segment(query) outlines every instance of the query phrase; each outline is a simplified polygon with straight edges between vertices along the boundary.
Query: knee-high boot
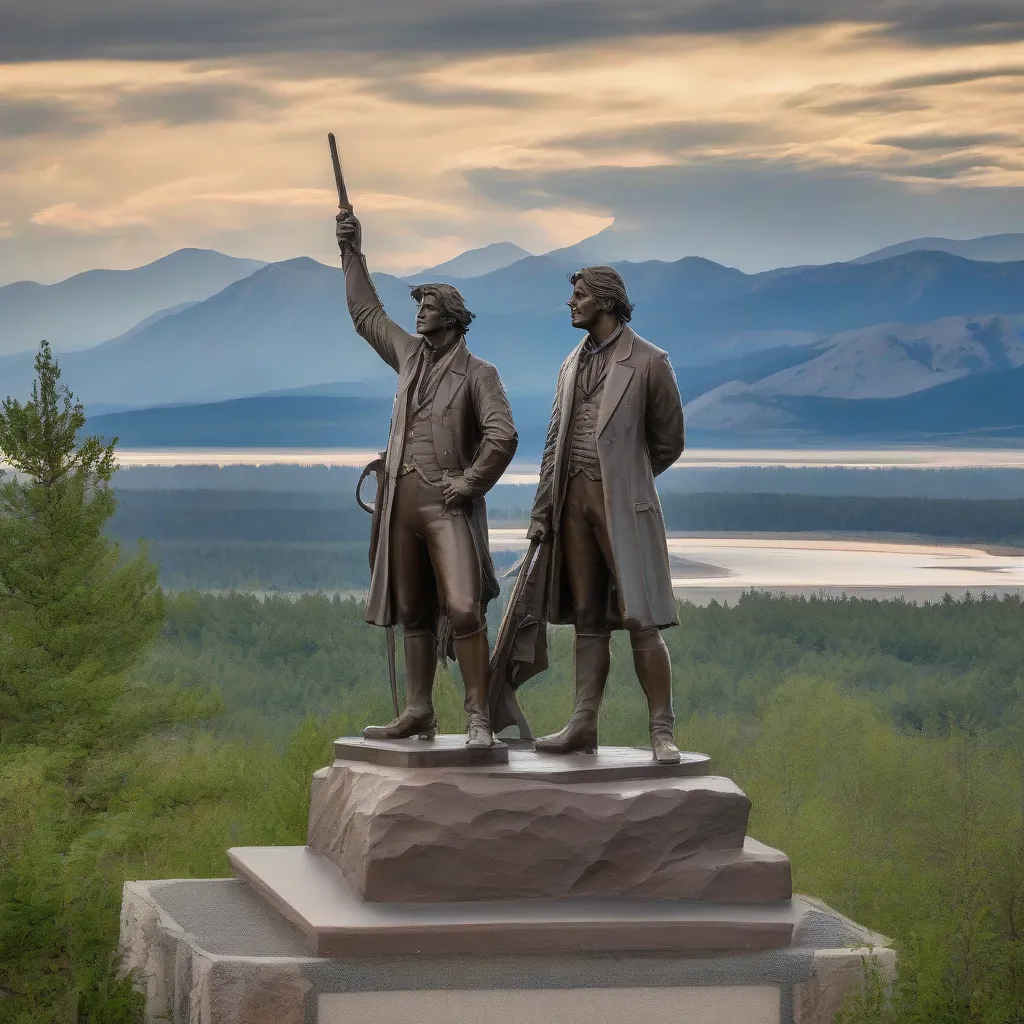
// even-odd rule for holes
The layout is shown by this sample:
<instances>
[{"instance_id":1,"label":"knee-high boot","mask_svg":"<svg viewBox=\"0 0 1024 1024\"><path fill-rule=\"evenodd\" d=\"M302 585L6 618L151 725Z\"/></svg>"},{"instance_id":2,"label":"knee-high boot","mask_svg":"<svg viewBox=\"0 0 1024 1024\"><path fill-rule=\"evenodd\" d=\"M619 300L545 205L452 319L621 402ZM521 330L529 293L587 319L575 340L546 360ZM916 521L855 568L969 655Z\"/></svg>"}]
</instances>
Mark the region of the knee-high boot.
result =
<instances>
[{"instance_id":1,"label":"knee-high boot","mask_svg":"<svg viewBox=\"0 0 1024 1024\"><path fill-rule=\"evenodd\" d=\"M467 714L467 746L474 748L490 747L493 743L489 712L489 662L490 654L486 627L482 627L474 633L454 639L455 651L465 689L464 707Z\"/></svg>"},{"instance_id":2,"label":"knee-high boot","mask_svg":"<svg viewBox=\"0 0 1024 1024\"><path fill-rule=\"evenodd\" d=\"M675 720L672 699L671 663L669 653L659 630L655 628L631 634L631 642L634 664L638 679L648 702L650 735L653 754L659 763L679 763L680 753L674 741L674 730Z\"/></svg>"},{"instance_id":3,"label":"knee-high boot","mask_svg":"<svg viewBox=\"0 0 1024 1024\"><path fill-rule=\"evenodd\" d=\"M370 739L399 739L416 735L425 740L431 740L436 736L437 723L432 701L432 693L437 661L437 645L435 637L429 631L417 630L404 633L403 640L406 668L406 707L398 717L385 726L369 726L363 729L364 737Z\"/></svg>"},{"instance_id":4,"label":"knee-high boot","mask_svg":"<svg viewBox=\"0 0 1024 1024\"><path fill-rule=\"evenodd\" d=\"M566 726L560 732L535 739L535 749L541 753L566 754L576 751L596 751L598 744L598 714L610 667L610 634L577 634L575 640L575 668L576 684L574 710Z\"/></svg>"}]
</instances>

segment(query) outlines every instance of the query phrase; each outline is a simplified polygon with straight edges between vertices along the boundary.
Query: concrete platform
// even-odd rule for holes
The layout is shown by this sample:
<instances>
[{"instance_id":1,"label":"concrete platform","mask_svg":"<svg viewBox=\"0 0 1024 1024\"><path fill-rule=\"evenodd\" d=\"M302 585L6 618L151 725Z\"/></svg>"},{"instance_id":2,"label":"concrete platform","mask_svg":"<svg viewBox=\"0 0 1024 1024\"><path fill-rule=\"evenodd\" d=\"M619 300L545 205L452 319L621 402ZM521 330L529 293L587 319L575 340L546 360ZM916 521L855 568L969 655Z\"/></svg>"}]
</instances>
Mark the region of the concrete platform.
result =
<instances>
[{"instance_id":1,"label":"concrete platform","mask_svg":"<svg viewBox=\"0 0 1024 1024\"><path fill-rule=\"evenodd\" d=\"M122 906L120 955L123 969L146 996L146 1024L438 1024L606 1024L648 1019L655 1012L676 1024L829 1024L846 995L862 983L864 960L875 962L884 977L892 977L896 958L883 937L869 932L809 897L793 898L794 930L787 948L736 955L703 956L651 951L603 953L582 949L561 953L482 950L450 954L425 944L419 953L401 954L391 949L362 950L329 958L310 955L301 931L283 919L240 878L126 883Z\"/></svg>"},{"instance_id":2,"label":"concrete platform","mask_svg":"<svg viewBox=\"0 0 1024 1024\"><path fill-rule=\"evenodd\" d=\"M765 905L632 899L587 899L425 904L382 904L361 901L333 863L303 847L251 847L228 850L232 867L286 919L298 928L309 951L320 956L383 953L541 953L657 951L691 954L747 953L789 946L802 908L790 900Z\"/></svg>"}]
</instances>

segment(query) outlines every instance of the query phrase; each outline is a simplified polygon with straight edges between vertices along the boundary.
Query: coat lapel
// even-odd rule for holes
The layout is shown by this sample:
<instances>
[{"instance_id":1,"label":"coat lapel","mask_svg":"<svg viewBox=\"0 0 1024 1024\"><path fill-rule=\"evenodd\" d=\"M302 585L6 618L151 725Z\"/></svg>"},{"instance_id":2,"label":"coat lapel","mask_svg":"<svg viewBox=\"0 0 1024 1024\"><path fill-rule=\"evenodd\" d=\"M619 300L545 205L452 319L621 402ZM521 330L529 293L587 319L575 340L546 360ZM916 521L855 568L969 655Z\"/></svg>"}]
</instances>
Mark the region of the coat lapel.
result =
<instances>
[{"instance_id":1,"label":"coat lapel","mask_svg":"<svg viewBox=\"0 0 1024 1024\"><path fill-rule=\"evenodd\" d=\"M561 380L561 387L556 397L559 413L559 427L556 441L553 480L553 493L556 497L556 522L560 512L560 504L563 493L563 479L568 470L568 455L566 451L566 441L571 423L574 393L580 353L582 349L582 341L570 354L566 361Z\"/></svg>"},{"instance_id":2,"label":"coat lapel","mask_svg":"<svg viewBox=\"0 0 1024 1024\"><path fill-rule=\"evenodd\" d=\"M407 360L399 377L398 387L394 404L386 460L386 467L390 476L394 476L397 472L403 449L403 443L409 409L409 393L412 382L418 378L418 373L423 357L421 345L413 357Z\"/></svg>"},{"instance_id":3,"label":"coat lapel","mask_svg":"<svg viewBox=\"0 0 1024 1024\"><path fill-rule=\"evenodd\" d=\"M570 352L565 368L565 373L562 379L562 391L558 398L558 411L559 415L558 426L558 446L561 447L572 419L572 397L575 392L575 376L580 368L580 354L583 350L583 341Z\"/></svg>"},{"instance_id":4,"label":"coat lapel","mask_svg":"<svg viewBox=\"0 0 1024 1024\"><path fill-rule=\"evenodd\" d=\"M634 367L625 362L631 357L635 333L627 326L616 343L612 364L607 376L599 412L597 429L598 435L602 433L622 399L634 373Z\"/></svg>"},{"instance_id":5,"label":"coat lapel","mask_svg":"<svg viewBox=\"0 0 1024 1024\"><path fill-rule=\"evenodd\" d=\"M442 410L449 406L458 392L465 382L468 370L469 354L468 348L464 340L457 345L450 364L447 370L442 377L431 406L432 411L437 410Z\"/></svg>"}]
</instances>

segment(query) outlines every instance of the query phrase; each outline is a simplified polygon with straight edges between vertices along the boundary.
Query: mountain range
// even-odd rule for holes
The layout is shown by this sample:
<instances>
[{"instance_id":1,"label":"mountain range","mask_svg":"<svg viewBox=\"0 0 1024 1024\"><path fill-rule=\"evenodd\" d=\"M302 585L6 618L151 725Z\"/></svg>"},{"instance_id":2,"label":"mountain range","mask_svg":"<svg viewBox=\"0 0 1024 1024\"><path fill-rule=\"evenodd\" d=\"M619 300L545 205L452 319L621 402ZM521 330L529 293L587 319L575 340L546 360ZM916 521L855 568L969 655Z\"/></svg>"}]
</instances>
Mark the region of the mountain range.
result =
<instances>
[{"instance_id":1,"label":"mountain range","mask_svg":"<svg viewBox=\"0 0 1024 1024\"><path fill-rule=\"evenodd\" d=\"M980 396L997 394L1000 380L1024 382L1019 372L1024 365L1024 316L1007 317L952 317L921 325L882 324L865 330L846 332L798 350L805 358L759 376L724 381L687 404L687 426L700 432L730 433L751 436L764 431L788 430L828 434L842 427L840 434L884 434L899 422L901 433L959 432L948 426L954 419L971 423L977 429L1024 427L1024 390L1018 393L1016 406L985 407ZM939 400L939 395L958 396L963 408L947 409L951 398ZM912 410L927 410L930 418L915 425Z\"/></svg>"},{"instance_id":2,"label":"mountain range","mask_svg":"<svg viewBox=\"0 0 1024 1024\"><path fill-rule=\"evenodd\" d=\"M264 261L233 258L212 250L182 249L142 267L129 270L90 270L49 286L25 280L0 287L0 355L33 349L45 338L57 352L86 348L114 337L146 321L178 311L186 304L202 301L266 265Z\"/></svg>"},{"instance_id":3,"label":"mountain range","mask_svg":"<svg viewBox=\"0 0 1024 1024\"><path fill-rule=\"evenodd\" d=\"M734 437L769 430L821 431L828 420L855 430L856 414L828 412L831 403L863 410L868 402L904 402L914 395L957 385L951 394L972 395L973 381L1014 375L1024 362L1024 260L977 260L934 248L885 254L885 249L849 263L786 268L751 275L693 256L674 262L617 263L636 304L635 329L669 351L677 370L692 430ZM352 421L344 403L389 397L395 378L354 331L345 308L342 272L306 258L248 268L226 256L184 250L137 271L96 272L97 293L110 294L110 274L145 275L150 305L180 300L156 309L132 308L145 315L113 339L86 349L59 353L65 378L93 414L174 404L206 408L210 425L229 414L250 416L231 400L262 395L262 415L293 437L310 429L299 424L318 419L328 436ZM455 281L478 316L468 337L474 351L497 364L529 430L546 417L558 365L580 336L569 325L565 308L569 273L582 263L573 249L537 256L500 242L405 278L374 274L378 291L391 315L410 330L415 308L408 293L411 281ZM32 352L0 357L0 393L25 394L32 376ZM188 286L196 294L200 275L180 271L191 263L239 277L202 298L181 297ZM960 241L920 240L1005 254L1024 246L1024 235ZM163 429L181 434L184 413L151 411ZM49 289L74 283L79 295L87 293L88 273ZM141 429L137 418L119 421L122 428ZM166 280L159 289L151 284L162 273Z\"/></svg>"},{"instance_id":4,"label":"mountain range","mask_svg":"<svg viewBox=\"0 0 1024 1024\"><path fill-rule=\"evenodd\" d=\"M534 255L528 251L510 242L499 242L480 248L469 250L450 260L412 275L407 275L404 279L411 282L424 281L431 277L438 280L465 279L484 275L507 266L519 260Z\"/></svg>"},{"instance_id":5,"label":"mountain range","mask_svg":"<svg viewBox=\"0 0 1024 1024\"><path fill-rule=\"evenodd\" d=\"M1024 260L1024 233L1006 233L963 240L959 240L937 237L928 237L913 239L880 249L856 259L851 262L871 262L914 251L940 251L972 260L995 262L1004 262Z\"/></svg>"}]
</instances>

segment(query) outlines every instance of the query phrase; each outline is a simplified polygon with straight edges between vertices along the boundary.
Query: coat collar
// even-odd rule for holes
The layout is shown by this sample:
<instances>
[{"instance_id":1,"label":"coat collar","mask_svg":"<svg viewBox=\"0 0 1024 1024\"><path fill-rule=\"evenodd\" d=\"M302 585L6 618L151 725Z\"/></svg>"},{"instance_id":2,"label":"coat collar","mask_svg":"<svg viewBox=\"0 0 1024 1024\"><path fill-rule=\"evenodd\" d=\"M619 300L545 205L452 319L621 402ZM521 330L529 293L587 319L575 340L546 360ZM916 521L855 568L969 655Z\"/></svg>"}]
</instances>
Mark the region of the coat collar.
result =
<instances>
[{"instance_id":1,"label":"coat collar","mask_svg":"<svg viewBox=\"0 0 1024 1024\"><path fill-rule=\"evenodd\" d=\"M613 364L608 373L599 411L597 428L598 436L603 432L623 397L634 373L634 367L627 362L631 356L636 335L627 325L616 344L613 354Z\"/></svg>"}]
</instances>

